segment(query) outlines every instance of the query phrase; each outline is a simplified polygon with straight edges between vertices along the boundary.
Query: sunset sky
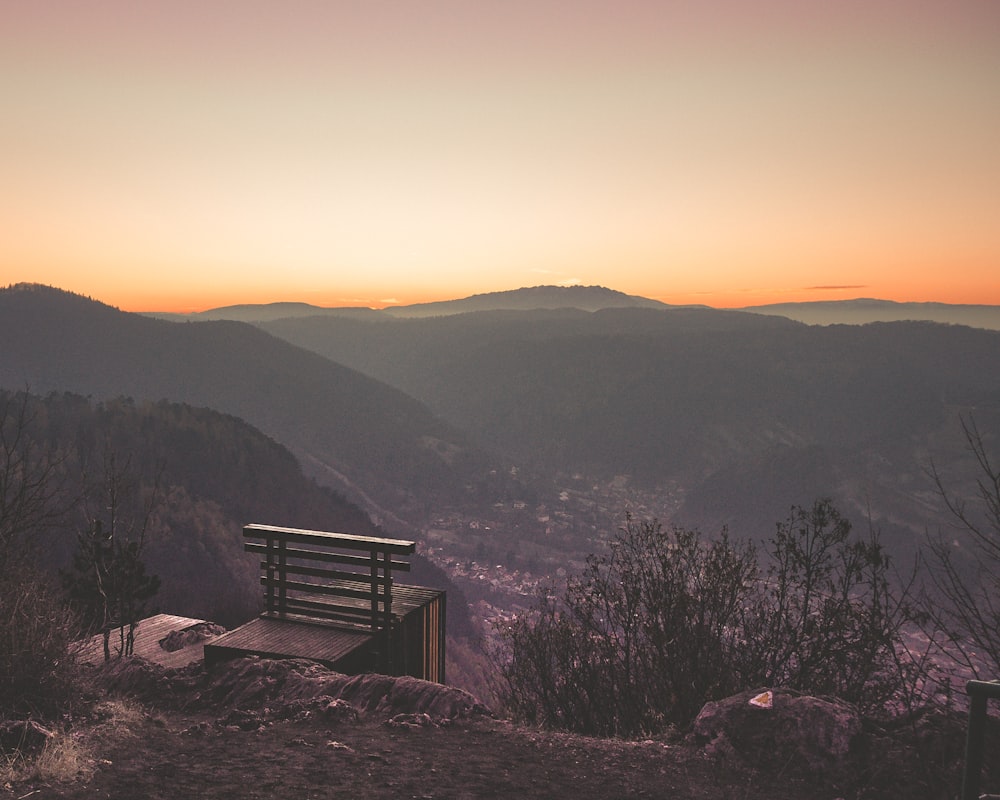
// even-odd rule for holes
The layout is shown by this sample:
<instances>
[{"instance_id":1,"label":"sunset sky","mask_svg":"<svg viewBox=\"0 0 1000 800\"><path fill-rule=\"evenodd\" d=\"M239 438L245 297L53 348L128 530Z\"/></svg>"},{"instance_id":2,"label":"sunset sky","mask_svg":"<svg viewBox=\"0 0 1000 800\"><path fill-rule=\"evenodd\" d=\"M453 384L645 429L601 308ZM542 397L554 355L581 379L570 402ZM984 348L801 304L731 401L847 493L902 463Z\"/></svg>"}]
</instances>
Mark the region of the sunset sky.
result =
<instances>
[{"instance_id":1,"label":"sunset sky","mask_svg":"<svg viewBox=\"0 0 1000 800\"><path fill-rule=\"evenodd\" d=\"M1000 305L1000 2L996 0L574 0L313 0L87 0L0 0L0 286L25 281L56 285L129 310L191 311L235 303L295 300L330 306L410 303L543 284L595 284L668 302L731 306L858 297Z\"/></svg>"}]
</instances>

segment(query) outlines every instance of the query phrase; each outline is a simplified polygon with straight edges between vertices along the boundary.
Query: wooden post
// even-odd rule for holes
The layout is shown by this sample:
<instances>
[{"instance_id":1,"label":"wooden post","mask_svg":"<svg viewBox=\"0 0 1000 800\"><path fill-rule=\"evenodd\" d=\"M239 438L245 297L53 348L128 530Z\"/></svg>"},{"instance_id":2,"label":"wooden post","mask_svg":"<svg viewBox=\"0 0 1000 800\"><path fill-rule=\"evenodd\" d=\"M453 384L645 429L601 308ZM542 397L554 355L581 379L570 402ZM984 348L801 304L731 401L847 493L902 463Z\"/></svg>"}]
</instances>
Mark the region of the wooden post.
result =
<instances>
[{"instance_id":1,"label":"wooden post","mask_svg":"<svg viewBox=\"0 0 1000 800\"><path fill-rule=\"evenodd\" d=\"M286 584L287 578L287 540L283 537L278 540L278 574L279 582L278 609L280 614L283 615L287 612L287 588Z\"/></svg>"},{"instance_id":2,"label":"wooden post","mask_svg":"<svg viewBox=\"0 0 1000 800\"><path fill-rule=\"evenodd\" d=\"M382 572L384 579L383 618L383 625L385 630L386 652L386 670L388 674L392 674L393 651L392 589L391 566L391 555L386 549L383 553L383 567Z\"/></svg>"},{"instance_id":3,"label":"wooden post","mask_svg":"<svg viewBox=\"0 0 1000 800\"><path fill-rule=\"evenodd\" d=\"M967 682L966 690L970 700L965 763L961 799L966 800L978 800L982 768L984 757L984 742L988 699L1000 699L1000 682L993 682L971 680Z\"/></svg>"},{"instance_id":4,"label":"wooden post","mask_svg":"<svg viewBox=\"0 0 1000 800\"><path fill-rule=\"evenodd\" d=\"M378 552L374 547L369 551L370 561L370 608L371 618L370 625L373 634L377 632L379 616L378 609Z\"/></svg>"},{"instance_id":5,"label":"wooden post","mask_svg":"<svg viewBox=\"0 0 1000 800\"><path fill-rule=\"evenodd\" d=\"M272 614L276 611L275 598L275 568L276 564L275 539L273 535L266 536L266 552L265 556L266 572L266 613Z\"/></svg>"}]
</instances>

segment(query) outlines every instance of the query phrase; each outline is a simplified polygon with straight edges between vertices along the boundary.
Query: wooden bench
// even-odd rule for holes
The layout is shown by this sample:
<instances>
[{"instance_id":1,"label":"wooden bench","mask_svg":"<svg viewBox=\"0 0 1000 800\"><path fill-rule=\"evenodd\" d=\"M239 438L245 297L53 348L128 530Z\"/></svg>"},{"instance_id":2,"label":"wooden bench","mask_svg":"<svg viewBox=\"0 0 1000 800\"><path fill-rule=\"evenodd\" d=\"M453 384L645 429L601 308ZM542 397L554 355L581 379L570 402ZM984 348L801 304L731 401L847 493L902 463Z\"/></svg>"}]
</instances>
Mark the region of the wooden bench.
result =
<instances>
[{"instance_id":1,"label":"wooden bench","mask_svg":"<svg viewBox=\"0 0 1000 800\"><path fill-rule=\"evenodd\" d=\"M249 655L310 658L348 674L369 671L408 675L444 682L445 592L433 589L395 584L393 574L410 571L410 564L402 558L415 553L415 543L411 541L254 524L244 527L245 550L258 555L264 608L260 617L206 645L205 658L208 667L227 659Z\"/></svg>"}]
</instances>

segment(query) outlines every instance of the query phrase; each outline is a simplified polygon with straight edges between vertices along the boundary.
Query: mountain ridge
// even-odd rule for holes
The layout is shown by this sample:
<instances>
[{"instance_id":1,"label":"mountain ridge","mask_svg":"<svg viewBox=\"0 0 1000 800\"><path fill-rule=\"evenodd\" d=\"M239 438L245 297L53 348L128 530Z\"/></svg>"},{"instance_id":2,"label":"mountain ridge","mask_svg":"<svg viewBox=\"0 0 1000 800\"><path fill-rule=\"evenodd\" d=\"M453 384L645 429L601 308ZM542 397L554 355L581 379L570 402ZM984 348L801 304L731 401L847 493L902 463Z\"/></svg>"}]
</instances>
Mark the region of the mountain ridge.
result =
<instances>
[{"instance_id":1,"label":"mountain ridge","mask_svg":"<svg viewBox=\"0 0 1000 800\"><path fill-rule=\"evenodd\" d=\"M407 305L386 307L384 311L396 317L407 318L437 316L443 314L458 314L479 311L514 310L529 310L571 308L587 311L621 307L634 308L668 308L667 304L638 296L631 295L601 286L569 286L542 285L511 290L476 294L464 298Z\"/></svg>"},{"instance_id":2,"label":"mountain ridge","mask_svg":"<svg viewBox=\"0 0 1000 800\"><path fill-rule=\"evenodd\" d=\"M363 307L323 307L301 302L284 302L232 305L186 314L153 311L141 312L146 315L172 321L217 320L225 319L252 322L265 322L285 318L295 318L311 316L333 316L366 319L394 318L403 319L460 314L479 311L556 309L567 308L594 311L606 308L669 308L668 304L598 286L567 286L541 285L510 290L477 294L462 298L403 305L392 305L379 309Z\"/></svg>"},{"instance_id":3,"label":"mountain ridge","mask_svg":"<svg viewBox=\"0 0 1000 800\"><path fill-rule=\"evenodd\" d=\"M856 298L848 300L835 300L772 304L746 307L740 310L761 314L776 315L813 325L851 324L858 325L880 322L907 321L925 321L959 325L1000 331L1000 306L983 304L952 304L936 302L902 302L869 298Z\"/></svg>"},{"instance_id":4,"label":"mountain ridge","mask_svg":"<svg viewBox=\"0 0 1000 800\"><path fill-rule=\"evenodd\" d=\"M705 305L673 305L599 286L565 286L542 285L477 294L462 298L372 309L365 307L324 307L301 302L282 302L225 306L189 314L149 311L146 315L172 321L215 320L227 319L256 323L312 316L333 316L374 321L390 318L405 319L460 314L481 311L517 311L569 308L592 311L614 308L686 308L711 309ZM929 321L1000 330L1000 306L985 304L952 304L936 302L903 302L870 298L840 299L755 305L725 310L782 317L812 325L851 324L897 321Z\"/></svg>"}]
</instances>

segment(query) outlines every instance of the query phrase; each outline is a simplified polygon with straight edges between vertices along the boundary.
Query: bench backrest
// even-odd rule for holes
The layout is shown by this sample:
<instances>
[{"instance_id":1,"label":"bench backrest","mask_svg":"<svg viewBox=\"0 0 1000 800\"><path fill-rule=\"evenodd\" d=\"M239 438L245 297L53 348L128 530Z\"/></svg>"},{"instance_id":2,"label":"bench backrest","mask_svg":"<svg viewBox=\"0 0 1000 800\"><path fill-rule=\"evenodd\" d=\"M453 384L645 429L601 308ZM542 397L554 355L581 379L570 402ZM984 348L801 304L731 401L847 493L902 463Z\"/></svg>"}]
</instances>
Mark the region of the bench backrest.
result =
<instances>
[{"instance_id":1,"label":"bench backrest","mask_svg":"<svg viewBox=\"0 0 1000 800\"><path fill-rule=\"evenodd\" d=\"M367 628L373 632L390 630L393 623L392 604L392 572L409 571L411 565L399 557L414 554L416 544L411 541L253 524L243 528L246 551L260 555L261 583L264 588L264 616L313 619Z\"/></svg>"}]
</instances>

